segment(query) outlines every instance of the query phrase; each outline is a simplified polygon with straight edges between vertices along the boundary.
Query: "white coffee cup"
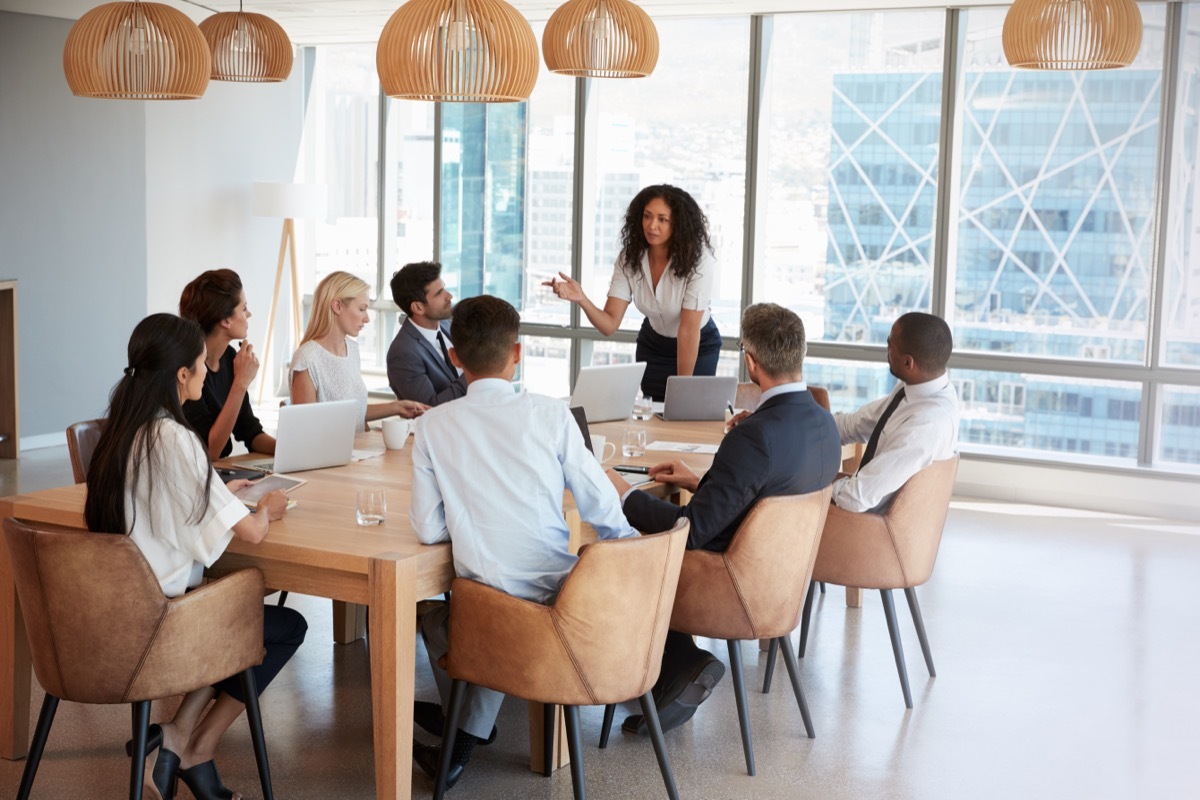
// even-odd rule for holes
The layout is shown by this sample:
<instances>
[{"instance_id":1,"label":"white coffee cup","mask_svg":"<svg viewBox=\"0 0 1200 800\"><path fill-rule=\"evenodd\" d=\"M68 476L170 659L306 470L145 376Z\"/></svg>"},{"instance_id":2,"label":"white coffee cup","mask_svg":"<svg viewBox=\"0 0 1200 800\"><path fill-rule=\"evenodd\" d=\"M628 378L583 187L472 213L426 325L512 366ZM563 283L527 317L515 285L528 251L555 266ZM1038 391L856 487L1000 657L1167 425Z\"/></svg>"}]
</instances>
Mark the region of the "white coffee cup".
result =
<instances>
[{"instance_id":1,"label":"white coffee cup","mask_svg":"<svg viewBox=\"0 0 1200 800\"><path fill-rule=\"evenodd\" d=\"M404 448L411 428L411 422L405 419L389 418L382 421L383 436L385 445L389 450L399 450Z\"/></svg>"},{"instance_id":2,"label":"white coffee cup","mask_svg":"<svg viewBox=\"0 0 1200 800\"><path fill-rule=\"evenodd\" d=\"M612 458L616 455L616 444L611 442L607 442L606 437L602 435L597 435L593 434L591 438L593 450L597 461L602 464ZM607 448L612 448L611 452L607 452Z\"/></svg>"}]
</instances>

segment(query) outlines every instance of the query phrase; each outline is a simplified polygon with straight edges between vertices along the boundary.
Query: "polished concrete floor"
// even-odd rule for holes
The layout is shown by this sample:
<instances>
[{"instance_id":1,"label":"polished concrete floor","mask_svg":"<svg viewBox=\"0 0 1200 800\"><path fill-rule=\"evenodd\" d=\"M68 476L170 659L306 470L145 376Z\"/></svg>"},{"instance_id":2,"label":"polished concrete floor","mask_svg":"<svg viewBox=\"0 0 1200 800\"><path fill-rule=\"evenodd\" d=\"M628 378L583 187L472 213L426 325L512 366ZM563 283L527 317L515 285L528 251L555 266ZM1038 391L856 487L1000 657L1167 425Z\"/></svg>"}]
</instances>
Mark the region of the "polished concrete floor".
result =
<instances>
[{"instance_id":1,"label":"polished concrete floor","mask_svg":"<svg viewBox=\"0 0 1200 800\"><path fill-rule=\"evenodd\" d=\"M933 580L919 591L939 677L928 679L904 604L898 604L916 708L904 708L877 592L859 609L845 609L842 591L831 588L815 610L812 640L800 668L818 737L808 741L782 669L770 696L761 694L762 660L753 644L743 646L759 775L746 776L728 675L691 723L666 736L682 797L709 800L741 798L1200 798L1200 606L1194 591L1200 580L1200 526L1164 520L959 499L953 505ZM366 644L331 645L329 603L299 596L292 601L310 620L309 640L264 696L264 711L276 792L281 800L373 797L369 675ZM125 795L128 769L121 747L130 727L127 708L62 704L33 794L36 798L117 798ZM498 743L478 750L451 798L570 798L572 785L566 769L548 780L528 771L526 706L510 699L503 707ZM615 733L607 751L595 749L602 709L583 709L587 787L595 800L665 797L649 741ZM19 464L0 461L0 495L70 481L64 448L31 452ZM246 727L238 722L226 737L217 759L227 784L260 797ZM0 799L14 796L23 762L0 761ZM417 696L433 700L436 693L419 649ZM413 778L413 797L429 797L432 783L419 771Z\"/></svg>"}]
</instances>

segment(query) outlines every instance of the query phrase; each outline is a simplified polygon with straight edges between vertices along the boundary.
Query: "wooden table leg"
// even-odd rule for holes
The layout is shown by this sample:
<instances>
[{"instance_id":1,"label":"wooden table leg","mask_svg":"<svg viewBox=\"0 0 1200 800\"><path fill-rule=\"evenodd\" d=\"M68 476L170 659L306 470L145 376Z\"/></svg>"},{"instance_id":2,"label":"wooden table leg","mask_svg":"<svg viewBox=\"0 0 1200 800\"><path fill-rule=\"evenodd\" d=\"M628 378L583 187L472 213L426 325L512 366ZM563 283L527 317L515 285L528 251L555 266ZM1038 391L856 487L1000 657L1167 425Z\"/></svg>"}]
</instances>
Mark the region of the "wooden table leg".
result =
<instances>
[{"instance_id":1,"label":"wooden table leg","mask_svg":"<svg viewBox=\"0 0 1200 800\"><path fill-rule=\"evenodd\" d=\"M541 774L545 773L544 742L544 704L530 701L528 705L530 740L530 767L533 772ZM564 767L570 764L562 707L555 707L554 722L555 733L551 771Z\"/></svg>"},{"instance_id":2,"label":"wooden table leg","mask_svg":"<svg viewBox=\"0 0 1200 800\"><path fill-rule=\"evenodd\" d=\"M6 548L0 546L0 756L9 759L17 759L27 755L29 739L29 719L31 684L31 661L27 638L11 572L11 566Z\"/></svg>"},{"instance_id":3,"label":"wooden table leg","mask_svg":"<svg viewBox=\"0 0 1200 800\"><path fill-rule=\"evenodd\" d=\"M416 602L416 567L414 559L392 560L385 557L371 559L369 570L370 606L370 650L376 796L380 800L411 800L412 730L416 620L413 610Z\"/></svg>"},{"instance_id":4,"label":"wooden table leg","mask_svg":"<svg viewBox=\"0 0 1200 800\"><path fill-rule=\"evenodd\" d=\"M858 608L862 606L863 600L863 589L854 587L845 586L846 598L846 603L847 607Z\"/></svg>"},{"instance_id":5,"label":"wooden table leg","mask_svg":"<svg viewBox=\"0 0 1200 800\"><path fill-rule=\"evenodd\" d=\"M364 638L366 631L366 606L359 604L333 600L332 604L333 624L333 639L336 644L348 644Z\"/></svg>"}]
</instances>

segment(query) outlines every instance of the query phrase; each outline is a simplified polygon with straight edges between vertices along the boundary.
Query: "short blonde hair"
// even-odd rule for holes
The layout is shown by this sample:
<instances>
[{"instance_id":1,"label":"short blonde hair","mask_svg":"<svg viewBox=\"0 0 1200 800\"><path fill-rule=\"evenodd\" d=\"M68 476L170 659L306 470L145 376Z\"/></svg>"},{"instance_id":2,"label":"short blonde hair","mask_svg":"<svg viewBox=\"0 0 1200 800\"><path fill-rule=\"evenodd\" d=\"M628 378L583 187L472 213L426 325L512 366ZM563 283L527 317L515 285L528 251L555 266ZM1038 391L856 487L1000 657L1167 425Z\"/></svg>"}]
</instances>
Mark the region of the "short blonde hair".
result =
<instances>
[{"instance_id":1,"label":"short blonde hair","mask_svg":"<svg viewBox=\"0 0 1200 800\"><path fill-rule=\"evenodd\" d=\"M333 326L333 318L332 303L336 300L347 302L359 296L369 294L370 287L367 283L351 273L343 271L336 271L326 276L318 285L314 292L311 316L300 344L321 338L328 334Z\"/></svg>"}]
</instances>

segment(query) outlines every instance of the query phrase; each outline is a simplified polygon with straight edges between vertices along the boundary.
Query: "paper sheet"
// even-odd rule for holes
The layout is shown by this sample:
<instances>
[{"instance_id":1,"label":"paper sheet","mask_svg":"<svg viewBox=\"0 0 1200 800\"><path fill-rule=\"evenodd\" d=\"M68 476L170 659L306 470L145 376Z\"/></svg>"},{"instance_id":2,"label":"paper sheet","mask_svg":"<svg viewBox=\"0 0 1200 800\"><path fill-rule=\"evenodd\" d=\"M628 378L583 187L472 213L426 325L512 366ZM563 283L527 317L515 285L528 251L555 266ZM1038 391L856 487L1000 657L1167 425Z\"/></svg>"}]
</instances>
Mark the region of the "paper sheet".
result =
<instances>
[{"instance_id":1,"label":"paper sheet","mask_svg":"<svg viewBox=\"0 0 1200 800\"><path fill-rule=\"evenodd\" d=\"M682 442L676 442L660 440L647 443L647 450L713 455L717 452L718 445L714 444L701 444Z\"/></svg>"}]
</instances>

